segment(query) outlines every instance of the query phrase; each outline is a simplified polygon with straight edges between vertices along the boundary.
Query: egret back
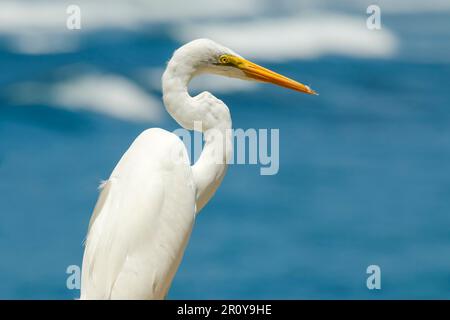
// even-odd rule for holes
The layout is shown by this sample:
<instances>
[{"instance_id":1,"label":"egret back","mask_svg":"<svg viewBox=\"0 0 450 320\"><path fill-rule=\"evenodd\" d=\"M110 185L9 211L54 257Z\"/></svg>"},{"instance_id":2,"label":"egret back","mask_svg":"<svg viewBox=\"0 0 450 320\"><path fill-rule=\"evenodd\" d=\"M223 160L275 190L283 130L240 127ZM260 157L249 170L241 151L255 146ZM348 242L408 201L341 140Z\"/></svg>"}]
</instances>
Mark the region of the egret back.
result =
<instances>
[{"instance_id":1,"label":"egret back","mask_svg":"<svg viewBox=\"0 0 450 320\"><path fill-rule=\"evenodd\" d=\"M81 299L164 299L181 260L192 229L195 217L195 189L188 155L182 142L175 134L159 129L150 129L143 132L133 143L124 155L105 184L91 219L83 261Z\"/></svg>"}]
</instances>

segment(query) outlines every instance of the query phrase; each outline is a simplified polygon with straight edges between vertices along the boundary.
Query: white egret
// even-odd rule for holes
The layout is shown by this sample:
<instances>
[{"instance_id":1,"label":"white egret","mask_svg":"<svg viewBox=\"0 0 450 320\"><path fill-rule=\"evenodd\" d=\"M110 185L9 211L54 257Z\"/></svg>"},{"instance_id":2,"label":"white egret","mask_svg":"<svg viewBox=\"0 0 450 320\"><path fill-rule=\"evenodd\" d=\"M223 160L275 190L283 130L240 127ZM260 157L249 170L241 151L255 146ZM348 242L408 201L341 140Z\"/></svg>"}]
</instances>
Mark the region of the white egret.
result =
<instances>
[{"instance_id":1,"label":"white egret","mask_svg":"<svg viewBox=\"0 0 450 320\"><path fill-rule=\"evenodd\" d=\"M207 91L193 97L188 94L188 83L194 76L204 73L209 73L247 80L268 82L309 94L316 94L309 87L250 62L231 50L210 40L199 39L186 44L175 51L162 77L163 98L167 111L183 128L194 130L194 122L199 122L205 138L205 145L197 162L191 167L187 152L182 141L174 134L158 128L149 129L140 134L125 153L113 171L110 177L104 184L90 221L85 247L82 270L81 299L164 299L184 253L196 216L214 194L224 177L232 149L230 135L231 119L229 110L225 104ZM214 138L213 131L222 133L222 139ZM217 161L217 154L221 155L221 161Z\"/></svg>"}]
</instances>

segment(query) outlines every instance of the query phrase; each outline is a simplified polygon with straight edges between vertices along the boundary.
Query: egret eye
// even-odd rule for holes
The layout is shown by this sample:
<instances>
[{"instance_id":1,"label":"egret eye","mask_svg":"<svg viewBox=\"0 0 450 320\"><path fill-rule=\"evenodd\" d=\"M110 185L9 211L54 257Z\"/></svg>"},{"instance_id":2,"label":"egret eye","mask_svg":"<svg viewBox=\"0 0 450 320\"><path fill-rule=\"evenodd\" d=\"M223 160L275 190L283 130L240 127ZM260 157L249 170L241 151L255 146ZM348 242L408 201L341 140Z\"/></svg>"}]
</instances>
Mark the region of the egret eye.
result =
<instances>
[{"instance_id":1,"label":"egret eye","mask_svg":"<svg viewBox=\"0 0 450 320\"><path fill-rule=\"evenodd\" d=\"M228 64L229 62L229 58L225 55L223 55L219 57L219 62L222 64Z\"/></svg>"}]
</instances>

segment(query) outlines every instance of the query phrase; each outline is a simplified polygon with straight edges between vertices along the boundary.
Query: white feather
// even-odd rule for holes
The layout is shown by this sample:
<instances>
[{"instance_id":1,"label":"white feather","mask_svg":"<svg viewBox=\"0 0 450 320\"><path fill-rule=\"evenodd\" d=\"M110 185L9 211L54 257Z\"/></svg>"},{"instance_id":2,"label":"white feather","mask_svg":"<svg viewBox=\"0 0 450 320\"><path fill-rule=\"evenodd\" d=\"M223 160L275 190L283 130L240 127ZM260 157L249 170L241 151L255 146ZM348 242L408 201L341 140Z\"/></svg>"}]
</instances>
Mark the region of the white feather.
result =
<instances>
[{"instance_id":1,"label":"white feather","mask_svg":"<svg viewBox=\"0 0 450 320\"><path fill-rule=\"evenodd\" d=\"M180 262L194 222L195 212L195 192L191 170L183 143L173 134L160 129L149 129L140 135L121 159L103 189L91 219L83 262L81 299L161 299L165 297ZM179 161L166 161L178 153L180 157Z\"/></svg>"}]
</instances>

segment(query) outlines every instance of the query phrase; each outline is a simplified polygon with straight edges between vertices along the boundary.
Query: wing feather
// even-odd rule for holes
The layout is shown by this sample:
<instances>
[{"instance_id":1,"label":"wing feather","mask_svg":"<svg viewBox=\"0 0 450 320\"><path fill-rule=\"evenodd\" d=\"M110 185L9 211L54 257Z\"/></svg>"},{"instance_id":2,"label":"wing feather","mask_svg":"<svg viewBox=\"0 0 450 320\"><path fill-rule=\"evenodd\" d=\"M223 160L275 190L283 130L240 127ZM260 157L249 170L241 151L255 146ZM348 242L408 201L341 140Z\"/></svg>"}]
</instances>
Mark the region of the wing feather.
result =
<instances>
[{"instance_id":1,"label":"wing feather","mask_svg":"<svg viewBox=\"0 0 450 320\"><path fill-rule=\"evenodd\" d=\"M183 143L174 134L158 129L150 129L140 135L121 159L101 192L90 221L83 263L81 298L86 299L132 298L136 299L163 298L177 269L192 228L195 210L195 193L191 169ZM174 154L179 156L181 161L172 161Z\"/></svg>"},{"instance_id":2,"label":"wing feather","mask_svg":"<svg viewBox=\"0 0 450 320\"><path fill-rule=\"evenodd\" d=\"M102 210L108 197L110 191L111 185L111 181L109 180L105 180L107 181L103 181L99 187L100 193L97 201L90 219L88 227L88 234L97 217Z\"/></svg>"}]
</instances>

